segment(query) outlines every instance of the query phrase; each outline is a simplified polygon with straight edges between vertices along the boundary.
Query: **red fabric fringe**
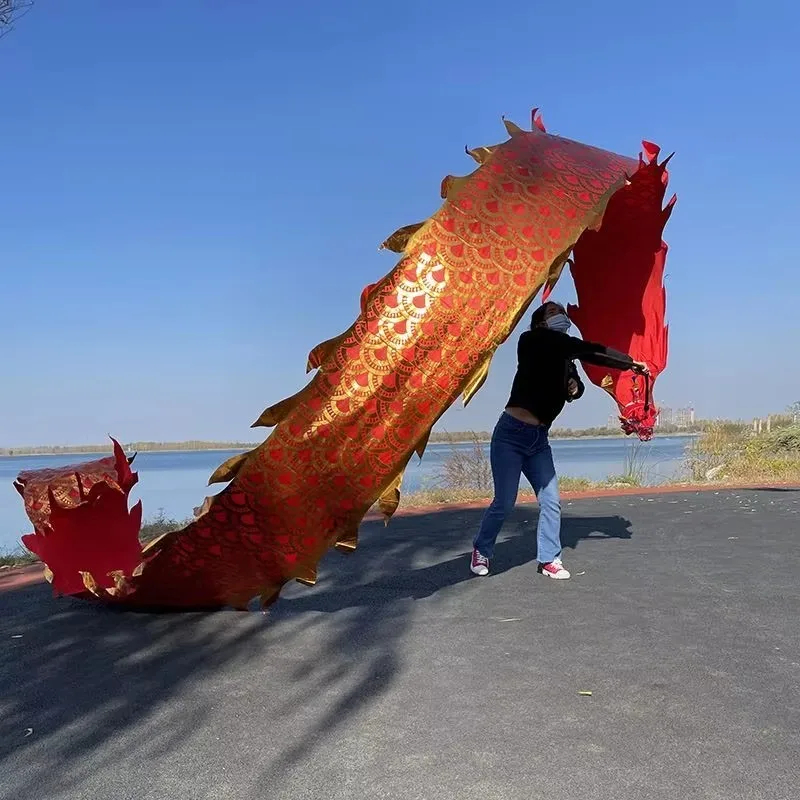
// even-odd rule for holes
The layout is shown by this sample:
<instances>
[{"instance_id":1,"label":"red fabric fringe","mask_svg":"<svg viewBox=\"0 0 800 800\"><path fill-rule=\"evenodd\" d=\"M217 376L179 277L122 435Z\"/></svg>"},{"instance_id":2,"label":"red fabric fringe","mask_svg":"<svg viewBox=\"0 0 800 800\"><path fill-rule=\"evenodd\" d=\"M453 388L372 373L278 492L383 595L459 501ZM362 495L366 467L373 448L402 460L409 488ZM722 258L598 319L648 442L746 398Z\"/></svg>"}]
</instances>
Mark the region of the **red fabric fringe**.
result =
<instances>
[{"instance_id":1,"label":"red fabric fringe","mask_svg":"<svg viewBox=\"0 0 800 800\"><path fill-rule=\"evenodd\" d=\"M570 267L578 297L578 306L570 306L568 312L585 339L599 342L632 355L634 359L646 362L652 371L650 381L629 371L625 372L584 364L589 380L607 391L617 401L623 430L646 441L652 437L658 411L653 399L653 384L667 364L668 344L668 328L665 323L666 297L663 280L667 249L662 233L676 200L674 196L664 209L663 202L668 180L666 165L669 159L660 164L656 161L660 149L645 141L644 148L649 161L640 160L640 167L631 177L629 183L611 197L599 230L586 230L573 249L574 264Z\"/></svg>"}]
</instances>

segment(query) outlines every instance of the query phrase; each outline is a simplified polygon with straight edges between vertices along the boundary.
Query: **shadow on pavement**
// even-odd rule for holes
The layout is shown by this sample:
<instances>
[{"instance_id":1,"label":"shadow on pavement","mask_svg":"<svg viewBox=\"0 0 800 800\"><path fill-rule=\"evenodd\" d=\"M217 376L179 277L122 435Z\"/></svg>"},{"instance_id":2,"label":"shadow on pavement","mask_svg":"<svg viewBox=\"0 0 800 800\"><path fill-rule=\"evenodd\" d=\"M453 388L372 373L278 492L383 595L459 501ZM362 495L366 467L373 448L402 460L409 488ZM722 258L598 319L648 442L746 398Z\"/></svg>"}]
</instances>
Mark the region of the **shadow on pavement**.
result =
<instances>
[{"instance_id":1,"label":"shadow on pavement","mask_svg":"<svg viewBox=\"0 0 800 800\"><path fill-rule=\"evenodd\" d=\"M501 532L492 562L492 576L477 579L468 571L471 541L481 521L483 509L447 510L422 516L395 518L387 528L378 522L364 526L358 549L351 555L332 553L324 560L323 579L311 590L292 591L275 606L275 616L321 614L334 617L326 649L319 657L303 661L291 675L291 683L297 687L282 706L286 712L309 700L309 692L323 692L336 685L349 685L300 741L276 755L262 785L281 780L284 774L312 757L314 749L333 737L343 722L385 693L404 664L403 641L414 618L414 603L469 580L488 581L536 559L536 508L518 507ZM593 538L631 538L630 521L619 516L595 517L564 517L561 542L565 550L577 548L582 540Z\"/></svg>"},{"instance_id":2,"label":"shadow on pavement","mask_svg":"<svg viewBox=\"0 0 800 800\"><path fill-rule=\"evenodd\" d=\"M355 554L343 557L354 562L353 566L337 564L316 591L281 601L281 610L334 612L349 608L368 606L373 609L407 599L420 599L428 597L442 589L473 579L465 559L483 513L482 508L456 512L443 512L423 518L419 517L395 520L390 524L400 529L392 532L391 538L378 532L360 545ZM536 560L536 513L518 509L499 536L491 566L492 577ZM614 538L627 539L631 537L630 522L620 516L598 517L565 517L562 526L562 545L565 550L576 549L582 540L590 538ZM362 567L366 574L378 574L367 582L358 582ZM421 566L417 564L420 558L435 562Z\"/></svg>"},{"instance_id":3,"label":"shadow on pavement","mask_svg":"<svg viewBox=\"0 0 800 800\"><path fill-rule=\"evenodd\" d=\"M388 528L374 521L363 525L359 549L352 555L328 554L320 568L321 581L311 589L293 584L267 615L230 612L150 615L115 611L67 599L53 599L49 585L35 585L0 594L0 681L4 689L0 705L0 763L15 797L42 797L74 791L123 762L169 764L170 754L187 745L212 750L219 718L230 707L231 740L241 737L249 713L248 736L268 736L260 745L261 786L277 781L338 733L344 723L383 697L404 665L404 637L413 623L415 602L470 579L467 556L483 510L465 509L396 518ZM495 576L535 560L535 509L520 506L501 533L492 567ZM564 518L564 548L575 548L586 538L630 538L630 522L619 516ZM284 727L298 732L293 736L274 735Z\"/></svg>"},{"instance_id":4,"label":"shadow on pavement","mask_svg":"<svg viewBox=\"0 0 800 800\"><path fill-rule=\"evenodd\" d=\"M236 661L251 654L259 625L237 626L233 631L215 623L213 615L177 615L147 616L112 611L75 600L53 598L49 584L40 584L0 594L2 649L0 653L0 678L4 689L0 709L0 765L16 752L47 741L46 760L40 763L36 790L45 797L56 787L61 790L104 767L112 767L120 754L119 744L110 743L110 737L127 729L149 732L124 750L137 749L143 757L154 752L168 754L172 745L202 726L211 707L206 702L188 702L180 696L186 679L223 671ZM155 732L142 723L158 715L164 724ZM59 769L68 764L72 775L69 782ZM165 718L161 711L169 706L171 710Z\"/></svg>"}]
</instances>

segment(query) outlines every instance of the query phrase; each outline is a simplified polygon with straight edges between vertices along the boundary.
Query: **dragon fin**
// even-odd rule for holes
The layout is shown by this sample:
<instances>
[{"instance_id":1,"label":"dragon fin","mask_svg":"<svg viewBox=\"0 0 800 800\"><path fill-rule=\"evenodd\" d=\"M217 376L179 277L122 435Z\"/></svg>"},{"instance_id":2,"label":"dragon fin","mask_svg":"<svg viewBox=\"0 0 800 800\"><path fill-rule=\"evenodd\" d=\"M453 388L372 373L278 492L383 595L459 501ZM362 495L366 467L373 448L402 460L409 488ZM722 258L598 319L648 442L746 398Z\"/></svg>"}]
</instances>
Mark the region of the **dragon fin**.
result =
<instances>
[{"instance_id":1,"label":"dragon fin","mask_svg":"<svg viewBox=\"0 0 800 800\"><path fill-rule=\"evenodd\" d=\"M297 407L306 387L290 397L283 400L267 408L250 427L273 427L281 422Z\"/></svg>"},{"instance_id":2,"label":"dragon fin","mask_svg":"<svg viewBox=\"0 0 800 800\"><path fill-rule=\"evenodd\" d=\"M459 191L468 182L468 176L459 176L447 175L442 181L440 191L440 195L442 199L449 199L451 195Z\"/></svg>"},{"instance_id":3,"label":"dragon fin","mask_svg":"<svg viewBox=\"0 0 800 800\"><path fill-rule=\"evenodd\" d=\"M379 249L385 249L397 253L404 253L410 240L413 236L426 222L420 222L399 228L392 234L380 245Z\"/></svg>"},{"instance_id":4,"label":"dragon fin","mask_svg":"<svg viewBox=\"0 0 800 800\"><path fill-rule=\"evenodd\" d=\"M531 114L532 131L536 133L536 130L546 133L546 129L543 120L542 115L538 113L539 111L539 107L532 109Z\"/></svg>"},{"instance_id":5,"label":"dragon fin","mask_svg":"<svg viewBox=\"0 0 800 800\"><path fill-rule=\"evenodd\" d=\"M208 481L208 485L227 482L235 478L239 470L249 456L251 451L232 456L218 467L211 476ZM209 501L209 497L205 499L204 504Z\"/></svg>"},{"instance_id":6,"label":"dragon fin","mask_svg":"<svg viewBox=\"0 0 800 800\"><path fill-rule=\"evenodd\" d=\"M378 505L381 512L385 518L385 524L387 524L399 506L400 498L400 488L403 476L404 469L394 479L387 488L383 491L378 500Z\"/></svg>"},{"instance_id":7,"label":"dragon fin","mask_svg":"<svg viewBox=\"0 0 800 800\"><path fill-rule=\"evenodd\" d=\"M521 134L525 132L520 127L510 120L503 117L502 120L508 134L513 137L513 136Z\"/></svg>"},{"instance_id":8,"label":"dragon fin","mask_svg":"<svg viewBox=\"0 0 800 800\"><path fill-rule=\"evenodd\" d=\"M214 496L206 496L201 505L193 509L193 514L195 518L199 518L206 514L209 511L214 500Z\"/></svg>"},{"instance_id":9,"label":"dragon fin","mask_svg":"<svg viewBox=\"0 0 800 800\"><path fill-rule=\"evenodd\" d=\"M565 266L569 264L571 268L573 266L573 262L570 258L566 258L555 262L548 275L542 294L542 301L545 302L549 297L552 291L559 280Z\"/></svg>"},{"instance_id":10,"label":"dragon fin","mask_svg":"<svg viewBox=\"0 0 800 800\"><path fill-rule=\"evenodd\" d=\"M346 334L340 334L339 336L323 341L312 349L308 356L306 370L307 373L320 367L322 363L326 360L341 342Z\"/></svg>"},{"instance_id":11,"label":"dragon fin","mask_svg":"<svg viewBox=\"0 0 800 800\"><path fill-rule=\"evenodd\" d=\"M415 448L415 452L420 459L423 457L425 451L430 438L431 432L430 428L419 441Z\"/></svg>"},{"instance_id":12,"label":"dragon fin","mask_svg":"<svg viewBox=\"0 0 800 800\"><path fill-rule=\"evenodd\" d=\"M84 586L88 591L97 596L100 596L99 588L94 578L90 572L86 571L80 571L81 578Z\"/></svg>"},{"instance_id":13,"label":"dragon fin","mask_svg":"<svg viewBox=\"0 0 800 800\"><path fill-rule=\"evenodd\" d=\"M282 584L269 584L264 587L259 595L259 603L262 610L265 610L276 601L282 588ZM247 604L245 601L244 606L238 606L234 605L235 609L241 607L246 608Z\"/></svg>"},{"instance_id":14,"label":"dragon fin","mask_svg":"<svg viewBox=\"0 0 800 800\"><path fill-rule=\"evenodd\" d=\"M470 149L469 147L465 147L465 152L479 164L481 165L487 162L493 151L493 148L485 146Z\"/></svg>"},{"instance_id":15,"label":"dragon fin","mask_svg":"<svg viewBox=\"0 0 800 800\"><path fill-rule=\"evenodd\" d=\"M309 586L315 585L317 581L317 570L316 566L308 565L303 568L298 575L295 576L295 580L299 583Z\"/></svg>"},{"instance_id":16,"label":"dragon fin","mask_svg":"<svg viewBox=\"0 0 800 800\"><path fill-rule=\"evenodd\" d=\"M491 354L484 358L470 378L463 392L463 404L466 406L483 385L487 378L492 358Z\"/></svg>"},{"instance_id":17,"label":"dragon fin","mask_svg":"<svg viewBox=\"0 0 800 800\"><path fill-rule=\"evenodd\" d=\"M357 548L358 540L358 532L359 528L358 524L354 524L343 531L343 533L337 537L335 544L335 549L341 552L348 553L352 552Z\"/></svg>"}]
</instances>

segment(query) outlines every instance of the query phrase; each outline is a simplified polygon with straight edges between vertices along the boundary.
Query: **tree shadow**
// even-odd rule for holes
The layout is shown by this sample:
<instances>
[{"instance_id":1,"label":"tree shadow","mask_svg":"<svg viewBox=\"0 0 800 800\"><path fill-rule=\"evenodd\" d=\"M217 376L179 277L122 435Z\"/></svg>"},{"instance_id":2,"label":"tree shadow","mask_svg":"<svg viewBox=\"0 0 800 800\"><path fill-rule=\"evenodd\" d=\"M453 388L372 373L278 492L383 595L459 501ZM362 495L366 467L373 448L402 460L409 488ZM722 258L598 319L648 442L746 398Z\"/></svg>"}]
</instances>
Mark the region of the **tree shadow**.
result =
<instances>
[{"instance_id":1,"label":"tree shadow","mask_svg":"<svg viewBox=\"0 0 800 800\"><path fill-rule=\"evenodd\" d=\"M332 747L345 728L368 718L370 710L406 670L407 651L418 602L470 580L468 561L471 539L483 513L481 509L446 509L436 513L396 518L387 529L379 521L362 525L360 548L352 555L329 553L320 568L321 580L314 588L291 585L267 615L229 612L152 615L117 611L74 600L52 598L50 587L41 584L0 593L0 679L4 687L15 687L0 698L0 766L11 797L82 796L101 775L119 772L121 764L185 758L186 751L199 750L212 766L235 758L238 741L258 735L261 739L253 784L241 796L285 783L322 748ZM520 506L509 521L497 546L491 580L535 559L535 510ZM562 538L565 548L575 548L586 538L630 538L630 523L619 516L565 517ZM217 690L220 681L242 687L239 700ZM224 725L228 737L212 746L204 736ZM146 793L132 779L131 794Z\"/></svg>"},{"instance_id":2,"label":"tree shadow","mask_svg":"<svg viewBox=\"0 0 800 800\"><path fill-rule=\"evenodd\" d=\"M192 614L150 616L110 612L107 608L65 598L54 598L49 584L38 584L0 594L0 678L4 687L15 687L0 700L0 767L12 786L9 764L20 761L31 748L46 756L47 766L37 771L35 787L18 784L12 796L49 796L77 786L100 769L113 769L120 755L119 744L108 744L120 730L134 734L124 749L166 754L208 718L210 705L198 702L189 711L184 704L173 702L187 680L225 669L238 660L253 654L264 618L226 613L227 625L215 624L212 616ZM157 731L147 721L157 713L160 719Z\"/></svg>"},{"instance_id":3,"label":"tree shadow","mask_svg":"<svg viewBox=\"0 0 800 800\"><path fill-rule=\"evenodd\" d=\"M286 714L309 697L309 690L316 693L338 683L351 685L295 744L276 754L263 778L263 785L276 785L295 767L307 762L322 743L333 738L346 721L388 690L392 681L403 670L404 656L402 646L414 616L414 603L470 580L490 581L536 560L536 509L519 505L506 523L495 548L490 577L476 579L468 569L472 538L479 525L484 509L444 510L433 514L395 518L386 530L379 522L365 526L358 549L350 555L331 553L323 562L325 578L311 590L290 591L275 605L275 618L297 615L321 614L340 621L323 654L298 666L290 678L296 687L281 707ZM620 516L576 517L565 515L562 528L562 546L574 550L585 539L629 539L632 535L630 521ZM361 664L362 679L353 681L351 673L358 671Z\"/></svg>"}]
</instances>

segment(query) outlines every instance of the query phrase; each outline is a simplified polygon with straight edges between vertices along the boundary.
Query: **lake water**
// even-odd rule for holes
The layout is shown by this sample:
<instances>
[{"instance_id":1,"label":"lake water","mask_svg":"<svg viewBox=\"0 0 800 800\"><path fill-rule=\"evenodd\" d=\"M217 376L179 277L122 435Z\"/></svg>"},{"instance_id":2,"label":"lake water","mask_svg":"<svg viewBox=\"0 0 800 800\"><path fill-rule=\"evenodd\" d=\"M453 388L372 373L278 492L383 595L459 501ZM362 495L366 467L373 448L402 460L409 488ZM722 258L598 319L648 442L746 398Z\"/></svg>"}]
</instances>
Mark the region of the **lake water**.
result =
<instances>
[{"instance_id":1,"label":"lake water","mask_svg":"<svg viewBox=\"0 0 800 800\"><path fill-rule=\"evenodd\" d=\"M218 491L218 486L210 490L206 485L209 476L218 465L232 455L234 451L186 451L182 452L143 452L138 454L135 463L140 480L132 493L133 502L142 499L145 519L152 517L162 509L167 516L180 519L190 516L206 495ZM601 480L624 471L626 460L634 443L628 438L557 440L552 443L557 469L561 475ZM59 466L97 458L97 455L59 456L0 457L0 550L15 549L20 536L31 531L20 497L11 484L19 471ZM645 462L648 483L659 483L672 479L680 473L682 461L691 437L664 437L643 445L637 444L637 460ZM445 461L454 448L470 448L472 445L430 444L421 461L414 456L404 476L403 491L410 492L434 485Z\"/></svg>"}]
</instances>

